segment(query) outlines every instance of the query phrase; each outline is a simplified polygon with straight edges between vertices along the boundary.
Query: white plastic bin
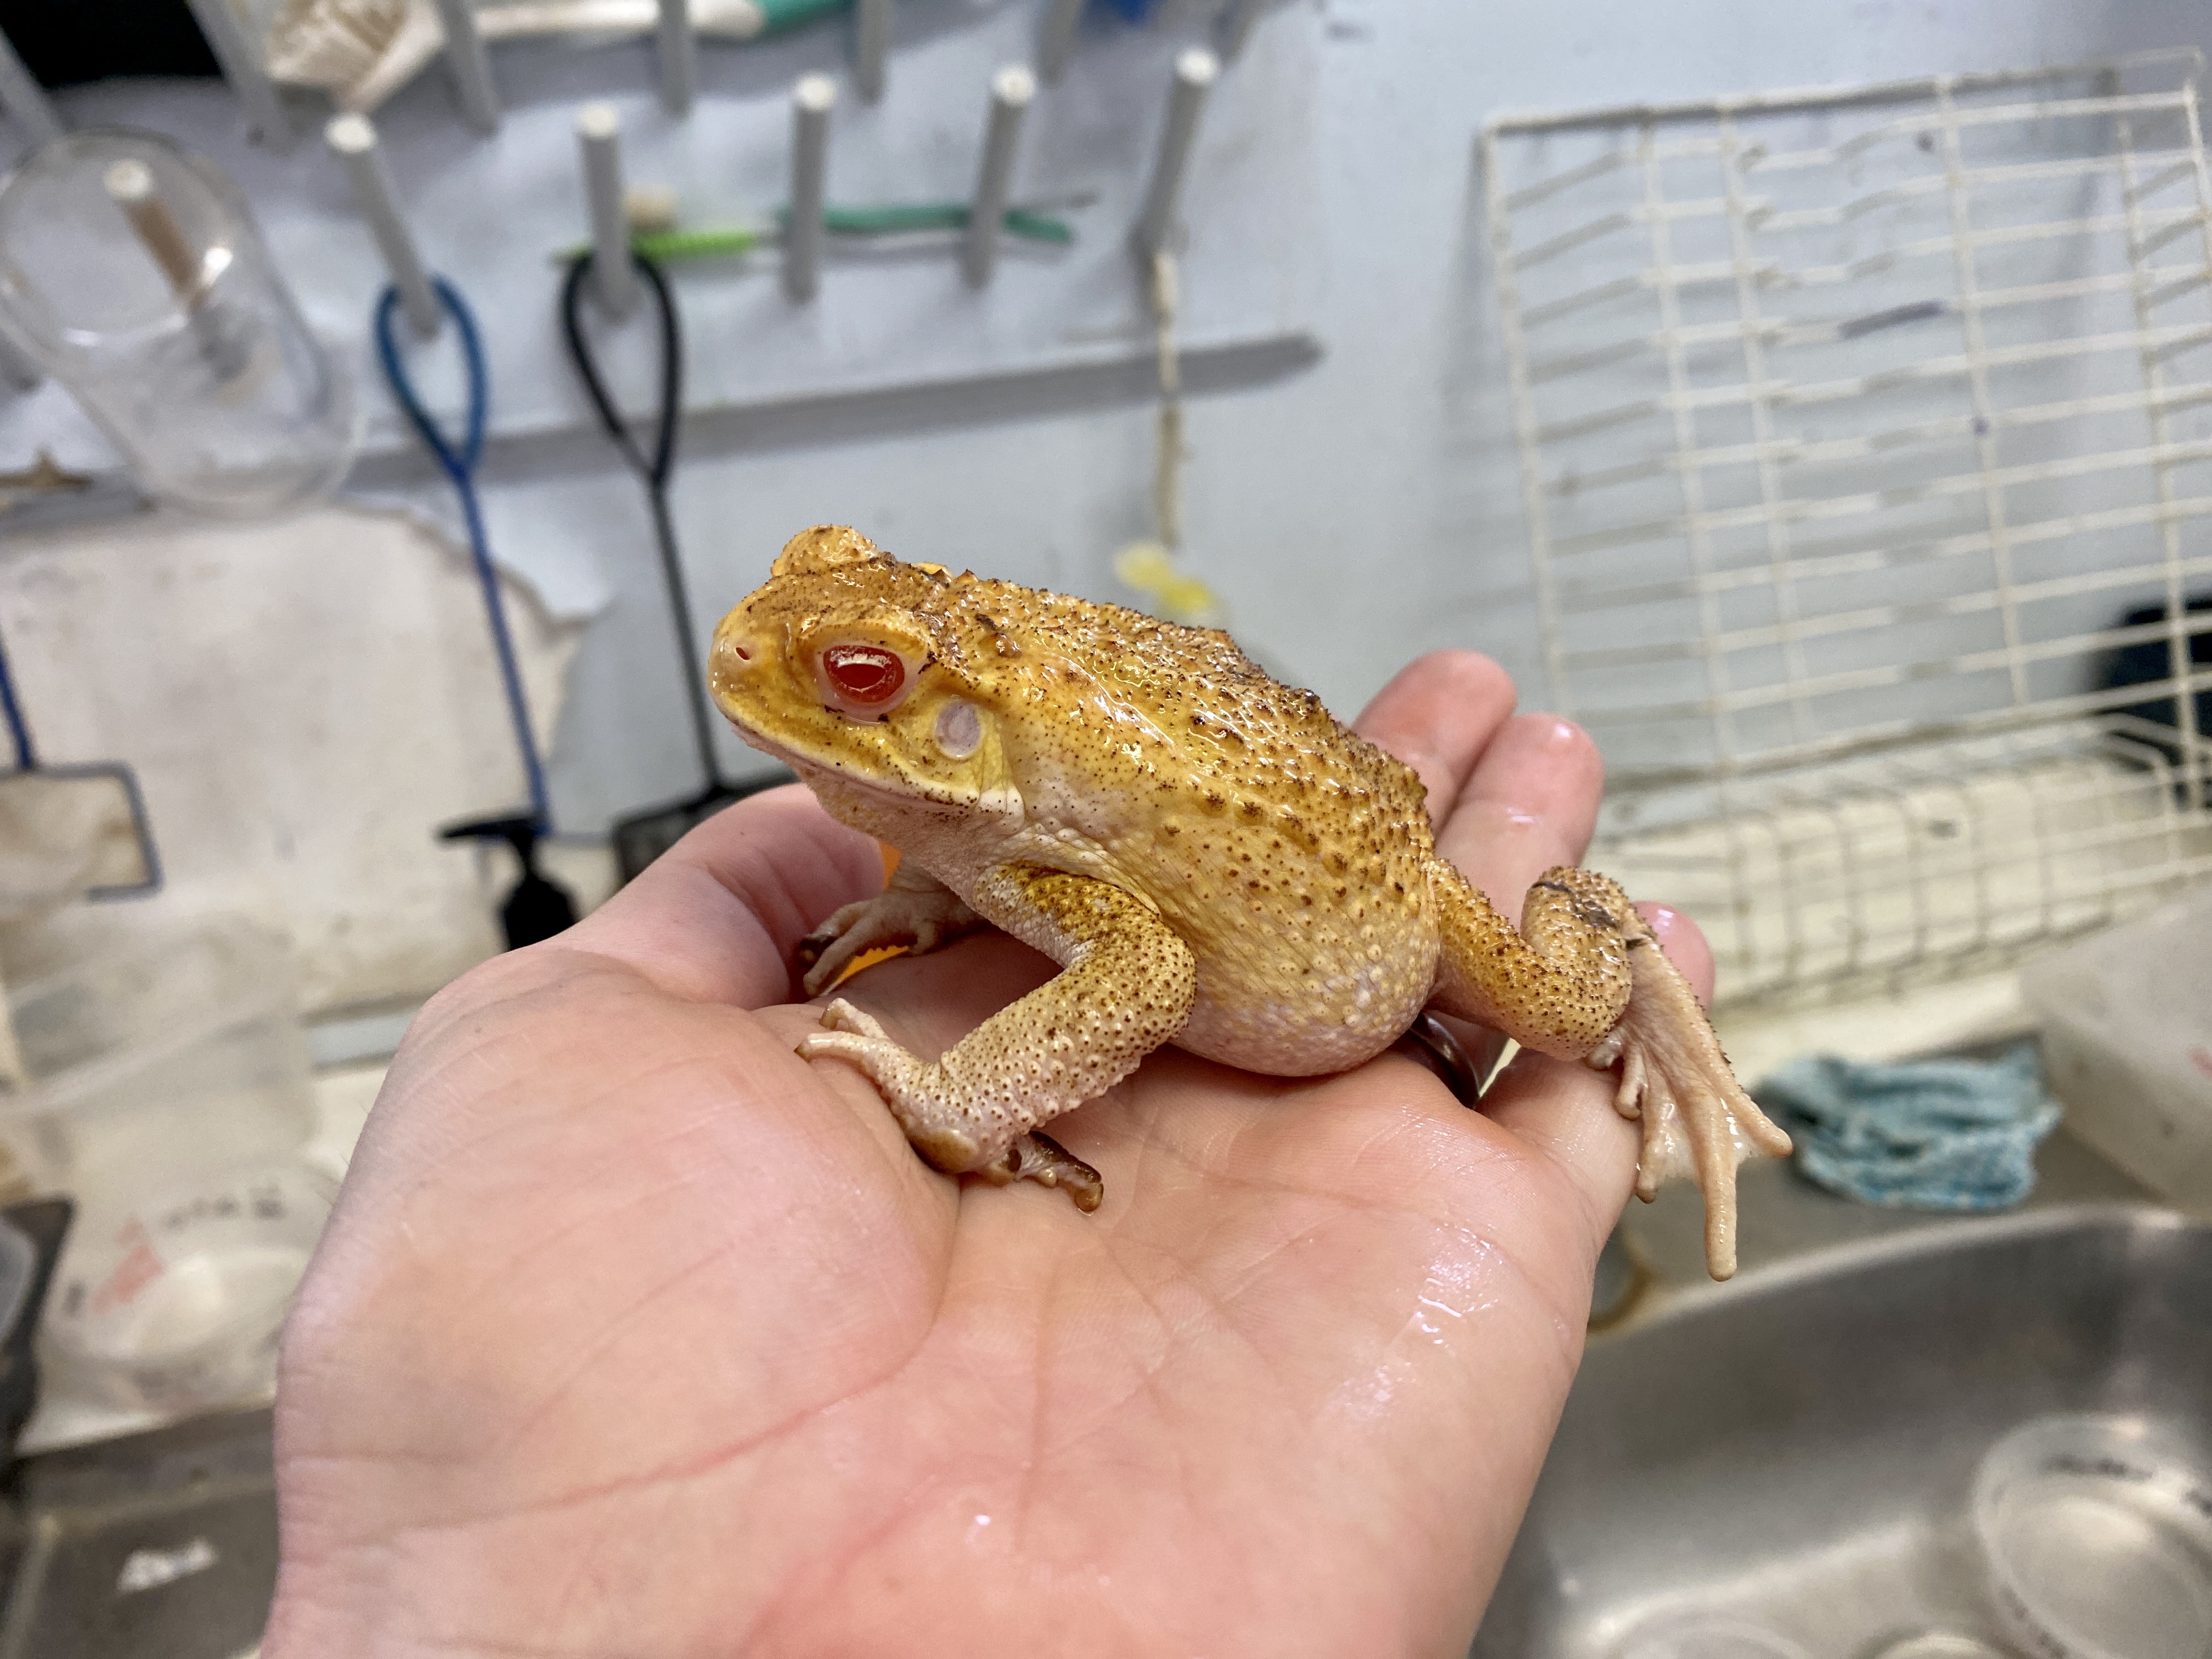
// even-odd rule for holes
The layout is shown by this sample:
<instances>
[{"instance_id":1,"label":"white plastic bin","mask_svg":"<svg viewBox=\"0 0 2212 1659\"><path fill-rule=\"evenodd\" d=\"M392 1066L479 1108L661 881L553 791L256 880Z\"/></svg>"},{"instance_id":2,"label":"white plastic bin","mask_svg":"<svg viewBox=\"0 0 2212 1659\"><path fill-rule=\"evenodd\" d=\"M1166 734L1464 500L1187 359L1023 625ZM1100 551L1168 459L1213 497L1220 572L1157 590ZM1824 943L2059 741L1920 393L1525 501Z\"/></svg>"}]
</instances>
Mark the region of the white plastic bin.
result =
<instances>
[{"instance_id":1,"label":"white plastic bin","mask_svg":"<svg viewBox=\"0 0 2212 1659\"><path fill-rule=\"evenodd\" d=\"M69 1193L78 1206L41 1325L53 1396L173 1414L265 1394L273 1373L275 1333L328 1209L329 1194L299 1160L314 1126L310 1054L296 1005L297 969L282 944L249 927L224 921L137 942L9 991L1 1050L0 1141L30 1187Z\"/></svg>"},{"instance_id":2,"label":"white plastic bin","mask_svg":"<svg viewBox=\"0 0 2212 1659\"><path fill-rule=\"evenodd\" d=\"M2041 957L2022 970L2022 989L2042 1024L2045 1074L2051 1088L2065 1105L2069 1130L2154 1191L2185 1205L2212 1206L2212 891L2207 891Z\"/></svg>"},{"instance_id":3,"label":"white plastic bin","mask_svg":"<svg viewBox=\"0 0 2212 1659\"><path fill-rule=\"evenodd\" d=\"M0 1135L40 1188L69 1192L83 1209L128 1204L143 1191L192 1174L298 1152L314 1128L310 1056L296 1005L297 972L282 944L245 926L219 922L124 948L9 991L7 1006L25 1083L0 1093Z\"/></svg>"}]
</instances>

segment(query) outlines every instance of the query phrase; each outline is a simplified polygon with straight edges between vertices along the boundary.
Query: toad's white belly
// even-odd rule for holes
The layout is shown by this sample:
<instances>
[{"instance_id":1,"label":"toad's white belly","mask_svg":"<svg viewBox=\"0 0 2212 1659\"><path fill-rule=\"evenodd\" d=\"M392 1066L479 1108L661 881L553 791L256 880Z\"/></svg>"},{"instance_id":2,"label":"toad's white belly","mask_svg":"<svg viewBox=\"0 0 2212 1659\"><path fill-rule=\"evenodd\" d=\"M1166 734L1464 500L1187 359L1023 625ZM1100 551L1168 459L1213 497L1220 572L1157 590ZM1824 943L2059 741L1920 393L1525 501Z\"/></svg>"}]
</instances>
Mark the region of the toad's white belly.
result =
<instances>
[{"instance_id":1,"label":"toad's white belly","mask_svg":"<svg viewBox=\"0 0 2212 1659\"><path fill-rule=\"evenodd\" d=\"M1143 843L1117 848L1096 827L1055 830L1016 807L999 816L951 812L798 762L801 775L836 817L894 844L986 917L1026 938L1031 933L1013 916L1000 916L981 890L990 870L1007 862L1024 863L1105 880L1148 897L1197 957L1197 993L1191 1016L1172 1042L1188 1052L1255 1073L1282 1076L1324 1076L1355 1066L1389 1047L1420 1012L1434 988L1437 931L1416 906L1395 907L1357 891L1347 902L1273 913L1237 902L1192 905L1194 896L1233 896L1241 870L1141 869ZM1029 941L1066 965L1068 951L1042 935Z\"/></svg>"},{"instance_id":2,"label":"toad's white belly","mask_svg":"<svg viewBox=\"0 0 2212 1659\"><path fill-rule=\"evenodd\" d=\"M1394 963L1363 963L1352 973L1335 974L1293 969L1286 974L1251 975L1249 959L1226 963L1200 951L1198 993L1190 1018L1172 1042L1188 1051L1252 1072L1279 1076L1317 1076L1348 1070L1389 1047L1408 1027L1427 1002L1432 986L1434 945L1423 953L1419 940Z\"/></svg>"}]
</instances>

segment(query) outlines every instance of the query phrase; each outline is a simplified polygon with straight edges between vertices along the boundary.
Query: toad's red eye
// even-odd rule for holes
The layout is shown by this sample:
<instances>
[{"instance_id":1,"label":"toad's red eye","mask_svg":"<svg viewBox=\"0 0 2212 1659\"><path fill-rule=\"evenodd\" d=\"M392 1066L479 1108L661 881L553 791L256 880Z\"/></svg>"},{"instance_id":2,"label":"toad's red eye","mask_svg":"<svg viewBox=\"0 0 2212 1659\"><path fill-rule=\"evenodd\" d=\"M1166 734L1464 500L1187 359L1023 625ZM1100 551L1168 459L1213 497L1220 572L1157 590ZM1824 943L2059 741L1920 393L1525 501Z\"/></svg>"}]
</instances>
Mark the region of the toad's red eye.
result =
<instances>
[{"instance_id":1,"label":"toad's red eye","mask_svg":"<svg viewBox=\"0 0 2212 1659\"><path fill-rule=\"evenodd\" d=\"M858 705L871 707L887 702L897 695L905 679L905 665L896 653L878 646L841 644L829 647L822 653L821 662L826 677L842 697Z\"/></svg>"}]
</instances>

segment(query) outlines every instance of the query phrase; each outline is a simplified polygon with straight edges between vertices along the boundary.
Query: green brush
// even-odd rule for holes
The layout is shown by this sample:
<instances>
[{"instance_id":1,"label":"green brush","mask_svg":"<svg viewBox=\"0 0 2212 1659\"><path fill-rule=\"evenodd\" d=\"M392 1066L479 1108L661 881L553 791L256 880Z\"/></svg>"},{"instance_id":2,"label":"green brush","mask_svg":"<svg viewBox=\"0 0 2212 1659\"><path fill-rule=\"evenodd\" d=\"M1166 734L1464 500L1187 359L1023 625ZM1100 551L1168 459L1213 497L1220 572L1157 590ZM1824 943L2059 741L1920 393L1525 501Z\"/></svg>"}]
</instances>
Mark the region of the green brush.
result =
<instances>
[{"instance_id":1,"label":"green brush","mask_svg":"<svg viewBox=\"0 0 2212 1659\"><path fill-rule=\"evenodd\" d=\"M824 208L824 228L833 235L866 237L965 229L971 212L966 204L940 203ZM739 257L781 240L781 222L776 228L750 227L634 231L629 240L634 252L660 263ZM1009 208L1002 216L1001 226L1006 234L1055 246L1073 245L1075 232L1066 222L1032 209ZM581 242L554 254L555 263L565 264L590 249L589 242Z\"/></svg>"},{"instance_id":2,"label":"green brush","mask_svg":"<svg viewBox=\"0 0 2212 1659\"><path fill-rule=\"evenodd\" d=\"M762 16L762 34L771 35L795 27L831 13L849 9L853 0L753 0Z\"/></svg>"},{"instance_id":3,"label":"green brush","mask_svg":"<svg viewBox=\"0 0 2212 1659\"><path fill-rule=\"evenodd\" d=\"M824 209L824 228L832 234L872 235L966 229L972 214L969 204L937 203ZM1003 214L1000 225L1006 234L1032 240L1065 246L1075 240L1073 229L1066 222L1032 210L1011 208Z\"/></svg>"}]
</instances>

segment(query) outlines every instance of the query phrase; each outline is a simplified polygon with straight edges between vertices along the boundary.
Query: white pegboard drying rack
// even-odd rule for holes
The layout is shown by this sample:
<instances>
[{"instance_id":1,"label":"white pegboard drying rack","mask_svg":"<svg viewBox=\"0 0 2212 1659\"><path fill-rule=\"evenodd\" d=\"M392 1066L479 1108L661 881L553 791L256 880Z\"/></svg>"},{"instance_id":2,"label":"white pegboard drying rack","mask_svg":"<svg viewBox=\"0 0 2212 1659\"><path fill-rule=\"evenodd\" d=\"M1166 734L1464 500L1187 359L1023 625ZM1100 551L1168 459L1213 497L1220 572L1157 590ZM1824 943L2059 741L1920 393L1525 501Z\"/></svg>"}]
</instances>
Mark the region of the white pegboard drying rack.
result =
<instances>
[{"instance_id":1,"label":"white pegboard drying rack","mask_svg":"<svg viewBox=\"0 0 2212 1659\"><path fill-rule=\"evenodd\" d=\"M444 65L434 64L375 114L383 148L425 261L467 295L483 323L491 366L494 453L596 430L558 339L555 252L590 236L574 124L582 105L605 100L619 112L628 179L675 190L688 228L768 221L788 193L792 86L805 74L831 76L842 88L830 135L828 200L840 205L967 199L974 187L994 72L1034 55L1042 10L1029 0L909 0L896 9L883 96L870 103L854 92L848 27L830 21L763 43L699 47L697 98L686 116L663 108L652 43L507 42L491 53L503 109L495 133L469 130ZM1091 17L1060 79L1036 96L1015 170L1013 200L1052 203L1078 238L1065 250L1005 241L988 288L963 282L957 240L833 252L812 302L796 304L781 291L777 252L670 267L686 314L686 425L767 430L787 411L819 434L839 410L866 431L879 410L915 424L943 410L987 420L999 405L1027 413L1042 387L1073 405L1148 373L1154 343L1140 268L1129 252L1178 52L1213 33L1224 0L1186 0L1148 27ZM1291 373L1314 360L1320 238L1313 216L1316 19L1304 7L1268 9L1221 75L1196 137L1182 198L1185 353L1200 386ZM387 278L340 166L313 136L327 112L319 95L294 95L289 144L252 143L239 100L221 83L110 83L73 90L56 100L70 125L149 127L212 158L240 183L309 319L338 347L366 414L364 485L421 463L373 362L367 319ZM27 465L42 447L73 472L110 475L113 450L62 389L0 399L0 470ZM614 329L604 345L619 397L650 384L650 330ZM435 413L456 419L460 396L453 353L431 349L421 370ZM23 135L0 125L0 166L22 148Z\"/></svg>"},{"instance_id":2,"label":"white pegboard drying rack","mask_svg":"<svg viewBox=\"0 0 2212 1659\"><path fill-rule=\"evenodd\" d=\"M1600 742L1613 785L1593 859L1637 889L1685 903L1714 938L1725 1001L1790 1001L1999 965L2038 945L2120 918L2212 873L2212 744L2199 726L2212 582L2212 204L2199 112L2200 57L2183 51L2089 65L1493 120L1480 141L1544 643L1554 696Z\"/></svg>"}]
</instances>

